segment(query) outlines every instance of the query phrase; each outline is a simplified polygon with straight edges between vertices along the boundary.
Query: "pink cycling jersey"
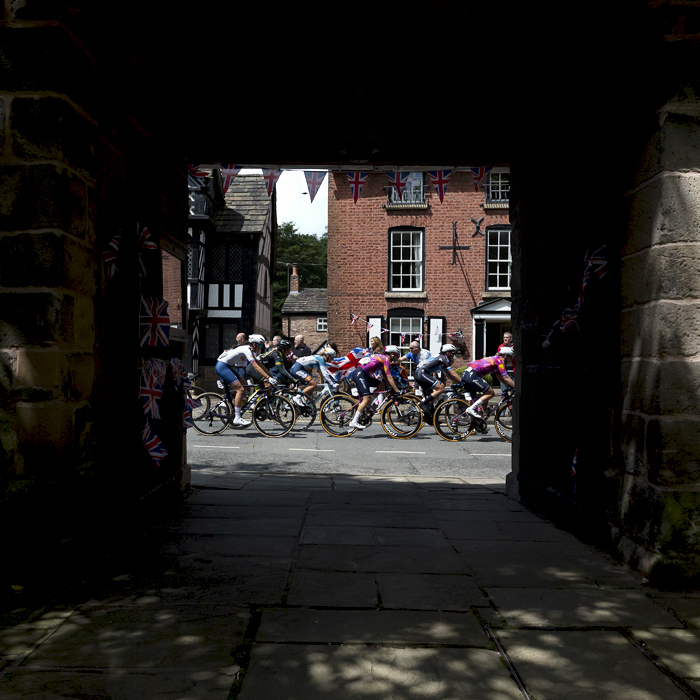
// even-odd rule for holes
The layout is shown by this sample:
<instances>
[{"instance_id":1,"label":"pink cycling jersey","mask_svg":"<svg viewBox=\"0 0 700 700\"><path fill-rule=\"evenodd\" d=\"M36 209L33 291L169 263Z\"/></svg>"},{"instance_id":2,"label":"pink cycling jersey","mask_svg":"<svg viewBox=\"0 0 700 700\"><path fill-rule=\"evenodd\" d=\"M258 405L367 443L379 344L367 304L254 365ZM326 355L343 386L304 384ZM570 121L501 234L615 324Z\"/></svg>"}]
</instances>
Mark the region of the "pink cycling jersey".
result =
<instances>
[{"instance_id":1,"label":"pink cycling jersey","mask_svg":"<svg viewBox=\"0 0 700 700\"><path fill-rule=\"evenodd\" d=\"M489 374L495 374L499 372L503 376L508 378L508 376L502 356L492 356L490 357L485 357L479 360L469 363L469 368L475 372L479 377Z\"/></svg>"},{"instance_id":2,"label":"pink cycling jersey","mask_svg":"<svg viewBox=\"0 0 700 700\"><path fill-rule=\"evenodd\" d=\"M359 365L368 375L378 370L383 370L386 376L391 376L390 362L388 355L378 354L374 354L367 358L360 359Z\"/></svg>"}]
</instances>

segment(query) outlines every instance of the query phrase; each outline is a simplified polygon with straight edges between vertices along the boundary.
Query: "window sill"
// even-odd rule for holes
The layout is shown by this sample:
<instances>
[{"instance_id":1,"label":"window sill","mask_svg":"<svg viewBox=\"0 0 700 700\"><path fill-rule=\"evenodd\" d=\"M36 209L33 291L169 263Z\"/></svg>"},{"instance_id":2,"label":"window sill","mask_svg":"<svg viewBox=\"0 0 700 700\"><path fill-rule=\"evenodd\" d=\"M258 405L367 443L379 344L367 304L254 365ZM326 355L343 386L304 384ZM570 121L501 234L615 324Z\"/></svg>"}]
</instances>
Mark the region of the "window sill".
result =
<instances>
[{"instance_id":1,"label":"window sill","mask_svg":"<svg viewBox=\"0 0 700 700\"><path fill-rule=\"evenodd\" d=\"M482 205L484 209L509 209L509 201L496 201L492 202L486 202Z\"/></svg>"},{"instance_id":2,"label":"window sill","mask_svg":"<svg viewBox=\"0 0 700 700\"><path fill-rule=\"evenodd\" d=\"M429 209L428 203L397 203L393 204L387 204L383 205L384 209L388 211L391 210L411 210L409 209L418 210L425 210Z\"/></svg>"},{"instance_id":3,"label":"window sill","mask_svg":"<svg viewBox=\"0 0 700 700\"><path fill-rule=\"evenodd\" d=\"M496 291L485 291L481 293L482 299L505 298L511 298L511 289Z\"/></svg>"},{"instance_id":4,"label":"window sill","mask_svg":"<svg viewBox=\"0 0 700 700\"><path fill-rule=\"evenodd\" d=\"M428 296L427 292L399 292L387 291L383 294L385 299L428 299Z\"/></svg>"}]
</instances>

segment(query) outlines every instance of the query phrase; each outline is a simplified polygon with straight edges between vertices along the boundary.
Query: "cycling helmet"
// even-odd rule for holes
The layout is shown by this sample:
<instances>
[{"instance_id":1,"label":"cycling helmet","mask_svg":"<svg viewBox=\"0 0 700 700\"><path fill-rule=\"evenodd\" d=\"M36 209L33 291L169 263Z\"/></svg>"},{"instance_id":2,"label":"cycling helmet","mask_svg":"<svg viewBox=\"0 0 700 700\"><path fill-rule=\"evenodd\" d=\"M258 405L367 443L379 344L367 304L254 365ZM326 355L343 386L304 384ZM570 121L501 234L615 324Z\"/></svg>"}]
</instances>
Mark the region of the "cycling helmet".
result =
<instances>
[{"instance_id":1,"label":"cycling helmet","mask_svg":"<svg viewBox=\"0 0 700 700\"><path fill-rule=\"evenodd\" d=\"M326 346L321 350L321 354L323 355L327 355L333 358L337 355L334 349L330 347Z\"/></svg>"},{"instance_id":2,"label":"cycling helmet","mask_svg":"<svg viewBox=\"0 0 700 700\"><path fill-rule=\"evenodd\" d=\"M456 346L450 343L446 343L448 344L443 344L440 351L442 353L450 352L454 353L458 352Z\"/></svg>"},{"instance_id":3,"label":"cycling helmet","mask_svg":"<svg viewBox=\"0 0 700 700\"><path fill-rule=\"evenodd\" d=\"M398 347L394 345L387 345L385 348L385 352L388 354L393 354L393 353L397 354L401 353Z\"/></svg>"},{"instance_id":4,"label":"cycling helmet","mask_svg":"<svg viewBox=\"0 0 700 700\"><path fill-rule=\"evenodd\" d=\"M248 340L251 345L254 344L261 345L261 346L265 344L265 337L259 334L251 334L248 339Z\"/></svg>"},{"instance_id":5,"label":"cycling helmet","mask_svg":"<svg viewBox=\"0 0 700 700\"><path fill-rule=\"evenodd\" d=\"M291 349L292 345L290 341L286 339L280 339L277 344L277 347L286 350Z\"/></svg>"},{"instance_id":6,"label":"cycling helmet","mask_svg":"<svg viewBox=\"0 0 700 700\"><path fill-rule=\"evenodd\" d=\"M498 352L499 355L505 356L509 356L513 357L514 353L513 348L509 347L510 346L506 346L501 348Z\"/></svg>"}]
</instances>

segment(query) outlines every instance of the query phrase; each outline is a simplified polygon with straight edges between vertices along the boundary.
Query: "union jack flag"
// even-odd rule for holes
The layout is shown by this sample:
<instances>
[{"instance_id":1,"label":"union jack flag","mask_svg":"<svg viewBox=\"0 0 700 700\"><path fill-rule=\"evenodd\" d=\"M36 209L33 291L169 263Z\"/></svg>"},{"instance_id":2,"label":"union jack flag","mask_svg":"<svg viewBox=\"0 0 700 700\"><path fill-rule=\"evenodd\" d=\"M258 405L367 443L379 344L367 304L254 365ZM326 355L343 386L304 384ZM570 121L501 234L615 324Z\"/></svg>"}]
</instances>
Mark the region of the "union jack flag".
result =
<instances>
[{"instance_id":1,"label":"union jack flag","mask_svg":"<svg viewBox=\"0 0 700 700\"><path fill-rule=\"evenodd\" d=\"M586 274L591 270L600 278L601 278L607 274L607 269L606 269L608 261L606 256L602 254L606 247L604 244L603 246L593 253L591 257L587 261Z\"/></svg>"},{"instance_id":2,"label":"union jack flag","mask_svg":"<svg viewBox=\"0 0 700 700\"><path fill-rule=\"evenodd\" d=\"M578 307L570 308L567 307L563 310L560 321L560 330L565 331L572 325L576 325L577 329L579 328L577 320L578 312Z\"/></svg>"},{"instance_id":3,"label":"union jack flag","mask_svg":"<svg viewBox=\"0 0 700 700\"><path fill-rule=\"evenodd\" d=\"M339 381L349 375L355 368L359 366L359 359L363 357L367 354L367 350L357 347L352 350L345 356L327 363L328 368L333 374L336 381Z\"/></svg>"},{"instance_id":4,"label":"union jack flag","mask_svg":"<svg viewBox=\"0 0 700 700\"><path fill-rule=\"evenodd\" d=\"M159 383L156 373L144 367L141 374L141 382L139 395L143 402L143 406L144 414L150 415L155 419L160 419L158 400L162 397L163 388Z\"/></svg>"},{"instance_id":5,"label":"union jack flag","mask_svg":"<svg viewBox=\"0 0 700 700\"><path fill-rule=\"evenodd\" d=\"M396 188L399 198L401 198L404 190L408 182L410 176L410 172L396 172L394 173L387 173L387 174L392 185Z\"/></svg>"},{"instance_id":6,"label":"union jack flag","mask_svg":"<svg viewBox=\"0 0 700 700\"><path fill-rule=\"evenodd\" d=\"M443 202L443 198L447 188L449 179L452 171L450 170L439 170L437 171L429 171L429 175L439 197L441 203Z\"/></svg>"},{"instance_id":7,"label":"union jack flag","mask_svg":"<svg viewBox=\"0 0 700 700\"><path fill-rule=\"evenodd\" d=\"M406 333L401 333L400 336L400 344L403 345L406 337Z\"/></svg>"},{"instance_id":8,"label":"union jack flag","mask_svg":"<svg viewBox=\"0 0 700 700\"><path fill-rule=\"evenodd\" d=\"M224 193L226 193L231 183L241 169L242 166L237 166L233 164L221 164L221 173L223 185L223 189Z\"/></svg>"},{"instance_id":9,"label":"union jack flag","mask_svg":"<svg viewBox=\"0 0 700 700\"><path fill-rule=\"evenodd\" d=\"M192 416L190 409L186 407L184 411L184 429L185 431L190 428L194 427Z\"/></svg>"},{"instance_id":10,"label":"union jack flag","mask_svg":"<svg viewBox=\"0 0 700 700\"><path fill-rule=\"evenodd\" d=\"M356 204L369 174L368 172L348 172L347 175L353 197L354 202Z\"/></svg>"},{"instance_id":11,"label":"union jack flag","mask_svg":"<svg viewBox=\"0 0 700 700\"><path fill-rule=\"evenodd\" d=\"M366 323L366 327L367 333L371 332L372 326L372 325L368 320Z\"/></svg>"},{"instance_id":12,"label":"union jack flag","mask_svg":"<svg viewBox=\"0 0 700 700\"><path fill-rule=\"evenodd\" d=\"M281 175L282 170L274 169L264 169L263 167L262 172L267 186L267 190L268 196L271 196L274 189L277 181Z\"/></svg>"},{"instance_id":13,"label":"union jack flag","mask_svg":"<svg viewBox=\"0 0 700 700\"><path fill-rule=\"evenodd\" d=\"M146 298L141 296L141 314L139 319L140 327L140 345L157 346L169 346L169 336L170 320L167 312L168 302L164 300L150 297Z\"/></svg>"},{"instance_id":14,"label":"union jack flag","mask_svg":"<svg viewBox=\"0 0 700 700\"><path fill-rule=\"evenodd\" d=\"M204 177L208 176L208 172L199 170L199 165L188 164L188 169L189 173L195 177Z\"/></svg>"},{"instance_id":15,"label":"union jack flag","mask_svg":"<svg viewBox=\"0 0 700 700\"><path fill-rule=\"evenodd\" d=\"M156 378L158 384L162 387L164 383L167 371L167 364L165 361L155 358L145 360L144 367L147 372L153 374Z\"/></svg>"},{"instance_id":16,"label":"union jack flag","mask_svg":"<svg viewBox=\"0 0 700 700\"><path fill-rule=\"evenodd\" d=\"M493 166L483 166L479 167L471 168L474 180L474 191L477 192L482 179L491 171Z\"/></svg>"},{"instance_id":17,"label":"union jack flag","mask_svg":"<svg viewBox=\"0 0 700 700\"><path fill-rule=\"evenodd\" d=\"M152 459L157 463L168 454L163 445L160 439L151 428L150 425L147 424L142 433L142 441Z\"/></svg>"},{"instance_id":18,"label":"union jack flag","mask_svg":"<svg viewBox=\"0 0 700 700\"><path fill-rule=\"evenodd\" d=\"M325 178L326 172L324 171L304 171L304 174L309 192L311 204L313 201L319 189Z\"/></svg>"},{"instance_id":19,"label":"union jack flag","mask_svg":"<svg viewBox=\"0 0 700 700\"><path fill-rule=\"evenodd\" d=\"M549 347L551 343L551 338L554 332L558 325L560 325L560 321L556 320L552 326L545 340L542 344L542 347L545 349Z\"/></svg>"},{"instance_id":20,"label":"union jack flag","mask_svg":"<svg viewBox=\"0 0 700 700\"><path fill-rule=\"evenodd\" d=\"M141 248L151 250L157 250L158 246L151 238L151 234L147 227L144 227L139 236L139 240L138 245Z\"/></svg>"},{"instance_id":21,"label":"union jack flag","mask_svg":"<svg viewBox=\"0 0 700 700\"><path fill-rule=\"evenodd\" d=\"M107 268L107 273L110 280L118 270L116 263L117 258L117 254L119 251L120 239L121 237L119 233L114 236L108 244L109 248L103 252L102 257L103 257L103 261Z\"/></svg>"},{"instance_id":22,"label":"union jack flag","mask_svg":"<svg viewBox=\"0 0 700 700\"><path fill-rule=\"evenodd\" d=\"M355 322L355 321L359 319L359 317L355 315L351 312L352 319L351 324L352 326Z\"/></svg>"},{"instance_id":23,"label":"union jack flag","mask_svg":"<svg viewBox=\"0 0 700 700\"><path fill-rule=\"evenodd\" d=\"M187 376L186 371L182 362L179 358L171 358L170 363L176 388L179 388L181 383Z\"/></svg>"}]
</instances>

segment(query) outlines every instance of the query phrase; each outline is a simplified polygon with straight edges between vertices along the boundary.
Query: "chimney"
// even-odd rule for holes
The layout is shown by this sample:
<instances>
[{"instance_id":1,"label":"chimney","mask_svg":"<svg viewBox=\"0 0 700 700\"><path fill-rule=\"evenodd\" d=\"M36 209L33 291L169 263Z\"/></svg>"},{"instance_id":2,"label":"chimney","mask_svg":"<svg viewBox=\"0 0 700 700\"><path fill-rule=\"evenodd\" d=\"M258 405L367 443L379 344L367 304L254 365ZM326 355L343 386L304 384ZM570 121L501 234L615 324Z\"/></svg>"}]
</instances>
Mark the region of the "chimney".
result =
<instances>
[{"instance_id":1,"label":"chimney","mask_svg":"<svg viewBox=\"0 0 700 700\"><path fill-rule=\"evenodd\" d=\"M292 274L290 280L290 294L299 294L299 277L297 271L297 265L295 262L292 266Z\"/></svg>"}]
</instances>

